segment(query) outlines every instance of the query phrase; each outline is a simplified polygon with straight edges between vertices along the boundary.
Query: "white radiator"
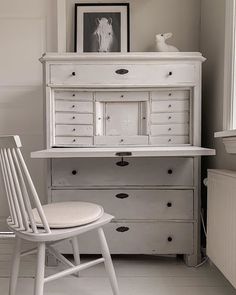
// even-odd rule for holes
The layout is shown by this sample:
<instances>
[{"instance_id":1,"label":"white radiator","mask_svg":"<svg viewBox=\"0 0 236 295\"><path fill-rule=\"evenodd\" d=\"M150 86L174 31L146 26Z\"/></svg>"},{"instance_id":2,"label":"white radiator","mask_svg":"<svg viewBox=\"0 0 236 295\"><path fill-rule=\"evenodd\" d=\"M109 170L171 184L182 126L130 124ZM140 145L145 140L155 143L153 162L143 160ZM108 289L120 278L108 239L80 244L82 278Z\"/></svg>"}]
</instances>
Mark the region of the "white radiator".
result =
<instances>
[{"instance_id":1,"label":"white radiator","mask_svg":"<svg viewBox=\"0 0 236 295\"><path fill-rule=\"evenodd\" d=\"M208 170L208 207L207 230L207 255L231 283L236 289L236 172L227 170Z\"/></svg>"}]
</instances>

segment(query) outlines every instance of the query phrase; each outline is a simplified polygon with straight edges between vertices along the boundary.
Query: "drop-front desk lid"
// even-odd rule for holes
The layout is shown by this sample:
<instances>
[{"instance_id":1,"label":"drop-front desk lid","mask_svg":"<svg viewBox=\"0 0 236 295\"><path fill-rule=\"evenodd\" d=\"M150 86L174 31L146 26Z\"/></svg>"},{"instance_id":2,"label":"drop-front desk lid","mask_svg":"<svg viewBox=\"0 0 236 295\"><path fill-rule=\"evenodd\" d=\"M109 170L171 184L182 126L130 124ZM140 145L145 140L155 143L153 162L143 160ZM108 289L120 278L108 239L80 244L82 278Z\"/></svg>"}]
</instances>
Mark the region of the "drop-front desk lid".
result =
<instances>
[{"instance_id":1,"label":"drop-front desk lid","mask_svg":"<svg viewBox=\"0 0 236 295\"><path fill-rule=\"evenodd\" d=\"M186 157L212 156L216 154L215 149L210 149L193 146L185 146L181 147L115 147L93 148L95 147L87 148L53 148L32 152L31 155L32 158L67 158L92 157L96 158L101 157L147 157L175 157L179 156Z\"/></svg>"}]
</instances>

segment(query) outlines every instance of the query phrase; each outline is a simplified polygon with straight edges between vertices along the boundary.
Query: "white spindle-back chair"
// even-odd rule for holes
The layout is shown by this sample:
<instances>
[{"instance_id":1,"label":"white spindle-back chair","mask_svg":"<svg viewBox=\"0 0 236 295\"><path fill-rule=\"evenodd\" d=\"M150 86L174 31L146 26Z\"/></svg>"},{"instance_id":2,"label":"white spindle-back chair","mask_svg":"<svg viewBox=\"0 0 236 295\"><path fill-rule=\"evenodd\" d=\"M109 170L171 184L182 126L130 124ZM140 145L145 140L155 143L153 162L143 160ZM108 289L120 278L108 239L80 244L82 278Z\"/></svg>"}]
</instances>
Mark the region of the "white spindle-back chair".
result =
<instances>
[{"instance_id":1,"label":"white spindle-back chair","mask_svg":"<svg viewBox=\"0 0 236 295\"><path fill-rule=\"evenodd\" d=\"M76 222L71 228L71 219L68 224L66 218L63 219L63 224L59 223L57 227L50 225L50 211L54 214L53 223L57 218L61 220L61 216L57 216L57 204L53 204L42 206L21 152L21 142L19 136L0 136L0 164L9 207L10 215L7 221L9 228L16 234L16 241L10 282L9 295L15 295L19 269L20 257L37 252L37 264L35 280L34 295L43 295L44 283L60 278L64 276L74 274L78 275L79 271L103 262L109 277L113 293L115 295L119 295L117 280L102 226L108 223L112 220L113 216L104 213L101 207L94 204L77 202L72 204L68 203L60 203L60 211L62 205L65 210L78 208L78 215L85 209L80 221L80 216L76 217ZM86 263L80 263L80 259L77 236L93 229L97 229L101 246L101 252L103 257ZM45 263L45 248L61 262L69 268L47 277L44 277ZM53 247L54 244L65 239L71 239L74 252L75 264L68 260ZM22 240L26 240L36 243L36 247L28 251L22 252L21 248ZM88 205L89 210L85 211Z\"/></svg>"}]
</instances>

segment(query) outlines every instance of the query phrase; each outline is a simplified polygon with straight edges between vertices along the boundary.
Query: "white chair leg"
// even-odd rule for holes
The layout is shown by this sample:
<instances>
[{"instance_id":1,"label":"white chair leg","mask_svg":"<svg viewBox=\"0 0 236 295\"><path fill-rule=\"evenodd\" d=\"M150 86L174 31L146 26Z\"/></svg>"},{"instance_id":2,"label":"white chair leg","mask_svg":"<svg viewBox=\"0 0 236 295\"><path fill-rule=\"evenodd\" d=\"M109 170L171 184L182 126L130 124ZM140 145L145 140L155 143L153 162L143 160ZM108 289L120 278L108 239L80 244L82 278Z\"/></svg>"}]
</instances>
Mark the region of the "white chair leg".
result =
<instances>
[{"instance_id":1,"label":"white chair leg","mask_svg":"<svg viewBox=\"0 0 236 295\"><path fill-rule=\"evenodd\" d=\"M12 265L10 282L9 291L9 295L15 295L16 293L17 281L18 277L20 260L21 248L22 241L21 239L17 237L16 239L15 248L13 256L13 260Z\"/></svg>"},{"instance_id":2,"label":"white chair leg","mask_svg":"<svg viewBox=\"0 0 236 295\"><path fill-rule=\"evenodd\" d=\"M34 290L34 295L43 295L44 283L45 264L45 243L39 243L38 246L37 261L36 272Z\"/></svg>"},{"instance_id":3,"label":"white chair leg","mask_svg":"<svg viewBox=\"0 0 236 295\"><path fill-rule=\"evenodd\" d=\"M119 295L119 290L116 276L115 272L111 258L110 253L106 240L104 233L102 228L99 228L98 230L99 240L100 238L101 249L102 255L105 261L104 262L107 274L108 274L110 282L112 289L114 295Z\"/></svg>"},{"instance_id":4,"label":"white chair leg","mask_svg":"<svg viewBox=\"0 0 236 295\"><path fill-rule=\"evenodd\" d=\"M72 247L73 251L74 261L75 261L75 265L79 265L81 263L80 258L79 248L78 237L73 237L71 240ZM79 271L76 275L79 277Z\"/></svg>"}]
</instances>

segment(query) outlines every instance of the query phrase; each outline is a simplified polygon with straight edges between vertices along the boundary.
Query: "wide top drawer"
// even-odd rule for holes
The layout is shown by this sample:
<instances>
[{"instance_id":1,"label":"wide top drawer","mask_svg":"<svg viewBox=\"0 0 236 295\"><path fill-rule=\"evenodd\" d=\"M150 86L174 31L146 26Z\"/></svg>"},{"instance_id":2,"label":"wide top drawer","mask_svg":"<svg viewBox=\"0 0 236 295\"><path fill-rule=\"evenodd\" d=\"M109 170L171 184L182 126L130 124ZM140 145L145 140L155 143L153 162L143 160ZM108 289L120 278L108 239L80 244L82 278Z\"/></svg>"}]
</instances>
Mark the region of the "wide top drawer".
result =
<instances>
[{"instance_id":1,"label":"wide top drawer","mask_svg":"<svg viewBox=\"0 0 236 295\"><path fill-rule=\"evenodd\" d=\"M99 158L95 159L81 158L75 159L53 159L52 172L52 186L72 186L76 187L83 186L121 186L132 185L136 186L143 185L164 186L168 185L177 186L193 186L193 158L133 158L125 159L123 163L120 158Z\"/></svg>"},{"instance_id":2,"label":"wide top drawer","mask_svg":"<svg viewBox=\"0 0 236 295\"><path fill-rule=\"evenodd\" d=\"M169 85L194 83L195 79L195 66L192 64L149 64L148 66L144 64L135 64L131 65L117 64L114 65L110 64L89 65L83 64L52 64L50 67L49 83L56 85L131 85L137 84L142 85Z\"/></svg>"}]
</instances>

